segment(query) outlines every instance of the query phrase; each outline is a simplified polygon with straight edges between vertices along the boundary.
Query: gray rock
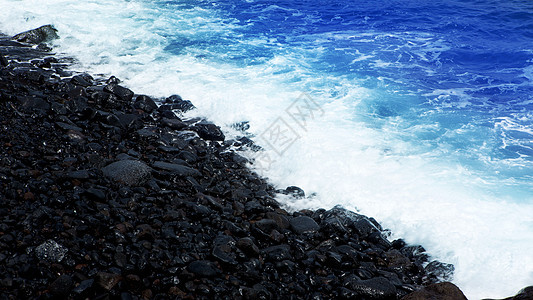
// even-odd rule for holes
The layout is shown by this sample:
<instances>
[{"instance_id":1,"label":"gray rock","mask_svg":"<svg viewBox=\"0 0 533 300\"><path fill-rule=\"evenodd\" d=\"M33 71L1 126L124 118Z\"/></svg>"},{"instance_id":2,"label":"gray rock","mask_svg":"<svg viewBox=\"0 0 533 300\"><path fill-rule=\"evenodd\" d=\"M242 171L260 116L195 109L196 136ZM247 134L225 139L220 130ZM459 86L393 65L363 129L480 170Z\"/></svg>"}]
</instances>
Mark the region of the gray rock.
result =
<instances>
[{"instance_id":1,"label":"gray rock","mask_svg":"<svg viewBox=\"0 0 533 300\"><path fill-rule=\"evenodd\" d=\"M144 163L140 161L134 160L122 160L113 163L103 168L102 170L105 176L122 183L126 185L132 186L141 185L147 182L151 177L151 169Z\"/></svg>"},{"instance_id":2,"label":"gray rock","mask_svg":"<svg viewBox=\"0 0 533 300\"><path fill-rule=\"evenodd\" d=\"M26 31L18 34L12 37L13 40L20 42L32 44L38 44L50 41L54 39L58 39L59 37L55 28L51 25L45 25L38 28Z\"/></svg>"},{"instance_id":3,"label":"gray rock","mask_svg":"<svg viewBox=\"0 0 533 300\"><path fill-rule=\"evenodd\" d=\"M62 261L68 251L68 249L54 241L55 240L50 239L35 248L35 254L39 259L48 261L52 263L58 263Z\"/></svg>"}]
</instances>

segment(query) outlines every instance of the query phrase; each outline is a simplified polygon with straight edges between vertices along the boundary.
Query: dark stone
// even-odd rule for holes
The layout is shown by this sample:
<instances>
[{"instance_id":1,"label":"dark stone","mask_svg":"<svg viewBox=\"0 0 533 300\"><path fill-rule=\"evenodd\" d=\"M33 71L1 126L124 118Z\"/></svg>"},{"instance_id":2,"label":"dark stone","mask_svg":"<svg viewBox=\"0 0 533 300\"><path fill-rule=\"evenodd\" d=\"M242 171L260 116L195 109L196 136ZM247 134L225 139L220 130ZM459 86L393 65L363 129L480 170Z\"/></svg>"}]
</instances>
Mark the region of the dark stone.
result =
<instances>
[{"instance_id":1,"label":"dark stone","mask_svg":"<svg viewBox=\"0 0 533 300\"><path fill-rule=\"evenodd\" d=\"M212 254L216 259L225 264L232 265L237 265L237 261L235 259L235 254L231 252L231 249L228 249L221 246L215 246L213 249Z\"/></svg>"},{"instance_id":2,"label":"dark stone","mask_svg":"<svg viewBox=\"0 0 533 300\"><path fill-rule=\"evenodd\" d=\"M134 105L135 108L140 109L148 113L152 113L153 111L157 109L157 105L154 101L153 99L148 96L144 95L139 95L138 97L137 95Z\"/></svg>"},{"instance_id":3,"label":"dark stone","mask_svg":"<svg viewBox=\"0 0 533 300\"><path fill-rule=\"evenodd\" d=\"M110 290L122 280L121 276L117 274L108 273L104 272L99 272L96 276L96 284L104 289L109 291Z\"/></svg>"},{"instance_id":4,"label":"dark stone","mask_svg":"<svg viewBox=\"0 0 533 300\"><path fill-rule=\"evenodd\" d=\"M191 129L195 130L202 139L214 141L224 141L225 137L220 128L214 124L210 123L198 123Z\"/></svg>"},{"instance_id":5,"label":"dark stone","mask_svg":"<svg viewBox=\"0 0 533 300\"><path fill-rule=\"evenodd\" d=\"M418 291L411 293L406 296L401 299L403 300L429 300L427 299L436 300L465 300L467 299L460 289L452 283L448 282L441 282L443 283L438 283L427 286ZM508 298L515 300L522 300L521 298ZM530 299L533 299L533 298L529 297L527 298L523 298L523 300ZM532 296L533 292L529 295Z\"/></svg>"},{"instance_id":6,"label":"dark stone","mask_svg":"<svg viewBox=\"0 0 533 300\"><path fill-rule=\"evenodd\" d=\"M166 97L165 103L172 103L172 109L175 109L180 111L184 113L195 108L193 104L188 100L184 100L178 95L173 95L167 98Z\"/></svg>"},{"instance_id":7,"label":"dark stone","mask_svg":"<svg viewBox=\"0 0 533 300\"><path fill-rule=\"evenodd\" d=\"M279 229L279 228L275 220L269 219L263 219L258 221L254 224L257 228L266 233L269 234L272 230Z\"/></svg>"},{"instance_id":8,"label":"dark stone","mask_svg":"<svg viewBox=\"0 0 533 300\"><path fill-rule=\"evenodd\" d=\"M198 261L194 261L189 264L187 268L188 271L196 275L204 277L211 277L216 276L219 272L214 263L205 260L202 260Z\"/></svg>"},{"instance_id":9,"label":"dark stone","mask_svg":"<svg viewBox=\"0 0 533 300\"><path fill-rule=\"evenodd\" d=\"M94 279L86 279L88 280L83 280L79 285L72 290L73 293L79 295L86 293L93 285L94 281Z\"/></svg>"},{"instance_id":10,"label":"dark stone","mask_svg":"<svg viewBox=\"0 0 533 300\"><path fill-rule=\"evenodd\" d=\"M71 82L73 84L85 87L91 86L93 84L93 80L95 80L88 74L80 74L82 75L77 75L72 77Z\"/></svg>"},{"instance_id":11,"label":"dark stone","mask_svg":"<svg viewBox=\"0 0 533 300\"><path fill-rule=\"evenodd\" d=\"M426 273L433 276L438 279L441 280L448 281L453 279L454 267L452 264L448 264L437 261L431 261L425 268Z\"/></svg>"},{"instance_id":12,"label":"dark stone","mask_svg":"<svg viewBox=\"0 0 533 300\"><path fill-rule=\"evenodd\" d=\"M289 195L297 199L301 199L305 198L305 192L301 188L294 186L289 186L283 191L281 192L284 194Z\"/></svg>"},{"instance_id":13,"label":"dark stone","mask_svg":"<svg viewBox=\"0 0 533 300\"><path fill-rule=\"evenodd\" d=\"M176 118L172 119L167 118L163 118L161 121L161 122L163 125L175 130L180 130L184 128L188 127L188 125L180 120Z\"/></svg>"},{"instance_id":14,"label":"dark stone","mask_svg":"<svg viewBox=\"0 0 533 300\"><path fill-rule=\"evenodd\" d=\"M246 238L242 238L237 241L237 247L238 247L242 250L250 255L255 255L259 254L260 251L256 244L255 244L251 238L245 237Z\"/></svg>"},{"instance_id":15,"label":"dark stone","mask_svg":"<svg viewBox=\"0 0 533 300\"><path fill-rule=\"evenodd\" d=\"M191 176L200 176L202 175L198 170L185 166L178 164L169 163L160 161L158 161L153 163L153 168L154 168L171 172L172 174L184 177Z\"/></svg>"},{"instance_id":16,"label":"dark stone","mask_svg":"<svg viewBox=\"0 0 533 300\"><path fill-rule=\"evenodd\" d=\"M120 99L124 101L130 102L132 100L134 93L129 89L119 85L115 83L110 83L112 84L109 84L104 87L104 91L113 94L119 98Z\"/></svg>"},{"instance_id":17,"label":"dark stone","mask_svg":"<svg viewBox=\"0 0 533 300\"><path fill-rule=\"evenodd\" d=\"M0 55L0 66L1 66L5 67L9 65L9 63L5 56L1 54Z\"/></svg>"},{"instance_id":18,"label":"dark stone","mask_svg":"<svg viewBox=\"0 0 533 300\"><path fill-rule=\"evenodd\" d=\"M378 230L374 224L369 220L366 218L362 218L359 220L354 222L353 225L357 231L358 234L363 237L366 237L375 232L378 232Z\"/></svg>"},{"instance_id":19,"label":"dark stone","mask_svg":"<svg viewBox=\"0 0 533 300\"><path fill-rule=\"evenodd\" d=\"M65 177L69 179L76 179L80 180L89 179L91 176L88 170L79 170L75 171L69 172L65 174Z\"/></svg>"},{"instance_id":20,"label":"dark stone","mask_svg":"<svg viewBox=\"0 0 533 300\"><path fill-rule=\"evenodd\" d=\"M344 286L353 291L360 297L367 297L371 299L395 299L397 290L395 286L386 279L382 277L376 277L371 279L365 280L360 280L354 277L351 277L344 281Z\"/></svg>"},{"instance_id":21,"label":"dark stone","mask_svg":"<svg viewBox=\"0 0 533 300\"><path fill-rule=\"evenodd\" d=\"M300 216L294 218L290 220L290 225L292 230L298 234L313 232L317 231L319 229L319 225L311 218L306 216Z\"/></svg>"},{"instance_id":22,"label":"dark stone","mask_svg":"<svg viewBox=\"0 0 533 300\"><path fill-rule=\"evenodd\" d=\"M62 129L68 131L68 130L72 130L80 132L84 131L79 127L74 125L73 125L62 122L56 122L56 125Z\"/></svg>"},{"instance_id":23,"label":"dark stone","mask_svg":"<svg viewBox=\"0 0 533 300\"><path fill-rule=\"evenodd\" d=\"M48 42L59 37L57 34L57 30L51 25L45 25L38 28L23 32L16 35L11 38L19 42L33 44L39 44L44 42Z\"/></svg>"},{"instance_id":24,"label":"dark stone","mask_svg":"<svg viewBox=\"0 0 533 300\"><path fill-rule=\"evenodd\" d=\"M127 129L133 129L135 130L143 128L143 124L138 115L134 114L117 114L118 124L115 124L122 128Z\"/></svg>"},{"instance_id":25,"label":"dark stone","mask_svg":"<svg viewBox=\"0 0 533 300\"><path fill-rule=\"evenodd\" d=\"M50 110L50 104L45 100L41 98L37 97L20 97L19 100L22 105L23 109L26 111L37 111L46 112Z\"/></svg>"},{"instance_id":26,"label":"dark stone","mask_svg":"<svg viewBox=\"0 0 533 300\"><path fill-rule=\"evenodd\" d=\"M281 261L286 259L291 260L292 260L292 256L290 252L290 247L287 245L279 245L277 246L272 246L267 248L263 250L266 256L269 260L276 261Z\"/></svg>"},{"instance_id":27,"label":"dark stone","mask_svg":"<svg viewBox=\"0 0 533 300\"><path fill-rule=\"evenodd\" d=\"M56 280L52 282L49 288L51 294L56 296L63 297L67 297L69 294L73 286L74 282L71 276L67 275L60 275Z\"/></svg>"},{"instance_id":28,"label":"dark stone","mask_svg":"<svg viewBox=\"0 0 533 300\"><path fill-rule=\"evenodd\" d=\"M103 168L102 171L104 175L116 181L124 184L132 186L142 185L148 181L151 177L151 169L147 165L140 161L132 160L122 160L113 163Z\"/></svg>"},{"instance_id":29,"label":"dark stone","mask_svg":"<svg viewBox=\"0 0 533 300\"><path fill-rule=\"evenodd\" d=\"M275 221L279 229L287 229L290 227L290 223L287 217L283 215L276 212L267 212L266 214L267 218L271 219Z\"/></svg>"},{"instance_id":30,"label":"dark stone","mask_svg":"<svg viewBox=\"0 0 533 300\"><path fill-rule=\"evenodd\" d=\"M115 76L109 76L111 77L107 79L109 80L106 80L106 84L120 84L121 80Z\"/></svg>"}]
</instances>

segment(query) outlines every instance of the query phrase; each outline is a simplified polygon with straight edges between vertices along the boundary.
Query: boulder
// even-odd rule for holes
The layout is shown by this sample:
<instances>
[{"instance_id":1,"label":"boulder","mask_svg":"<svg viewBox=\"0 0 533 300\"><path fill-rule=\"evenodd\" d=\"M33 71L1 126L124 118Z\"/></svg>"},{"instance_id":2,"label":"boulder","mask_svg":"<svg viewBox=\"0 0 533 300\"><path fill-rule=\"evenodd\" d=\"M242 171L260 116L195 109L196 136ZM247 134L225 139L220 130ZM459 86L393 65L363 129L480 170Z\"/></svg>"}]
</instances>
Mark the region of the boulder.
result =
<instances>
[{"instance_id":1,"label":"boulder","mask_svg":"<svg viewBox=\"0 0 533 300\"><path fill-rule=\"evenodd\" d=\"M20 42L32 44L39 44L44 42L48 42L55 39L59 38L57 31L52 25L45 25L38 28L26 31L18 34L12 37L13 40Z\"/></svg>"}]
</instances>

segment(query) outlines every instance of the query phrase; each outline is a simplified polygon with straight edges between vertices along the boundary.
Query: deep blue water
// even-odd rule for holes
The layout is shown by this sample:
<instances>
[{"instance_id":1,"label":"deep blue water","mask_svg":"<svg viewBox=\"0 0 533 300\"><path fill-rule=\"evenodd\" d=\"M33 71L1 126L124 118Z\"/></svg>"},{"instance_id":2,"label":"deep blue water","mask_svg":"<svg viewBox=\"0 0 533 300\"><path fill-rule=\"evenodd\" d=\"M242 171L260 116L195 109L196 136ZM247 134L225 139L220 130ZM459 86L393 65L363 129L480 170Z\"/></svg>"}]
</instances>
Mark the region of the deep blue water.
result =
<instances>
[{"instance_id":1,"label":"deep blue water","mask_svg":"<svg viewBox=\"0 0 533 300\"><path fill-rule=\"evenodd\" d=\"M178 54L190 54L231 63L240 66L263 64L277 55L291 54L305 62L304 72L298 76L333 76L376 91L375 96L353 113L366 118L371 126L379 126L395 118L402 118L401 126L411 135L410 129L421 124L435 126L431 131L416 132L409 138L420 139L427 147L417 151L428 151L443 146L450 147L453 154L450 159L457 160L475 172L479 171L487 177L504 172L514 181L526 182L531 180L533 156L533 16L533 2L529 1L346 1L160 1L159 5L173 6L177 9L199 6L211 10L229 24L239 26L228 35L204 33L192 36L174 35L166 50ZM339 88L331 90L331 100L338 96ZM250 40L262 40L259 44L242 43ZM292 72L296 67L288 65L286 72ZM526 192L533 192L532 188L524 185ZM301 79L295 75L294 85ZM304 85L302 89L317 88Z\"/></svg>"}]
</instances>

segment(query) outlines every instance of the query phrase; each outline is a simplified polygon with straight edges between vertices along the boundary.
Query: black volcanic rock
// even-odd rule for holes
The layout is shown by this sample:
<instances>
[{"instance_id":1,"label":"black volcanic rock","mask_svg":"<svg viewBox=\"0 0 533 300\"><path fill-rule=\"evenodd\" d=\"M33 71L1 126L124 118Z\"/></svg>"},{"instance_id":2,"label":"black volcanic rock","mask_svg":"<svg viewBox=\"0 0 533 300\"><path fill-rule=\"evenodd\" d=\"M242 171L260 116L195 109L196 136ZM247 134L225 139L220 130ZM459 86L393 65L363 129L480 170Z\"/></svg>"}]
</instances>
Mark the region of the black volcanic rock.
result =
<instances>
[{"instance_id":1,"label":"black volcanic rock","mask_svg":"<svg viewBox=\"0 0 533 300\"><path fill-rule=\"evenodd\" d=\"M120 99L124 101L130 102L132 100L134 93L129 89L119 85L115 83L110 83L104 87L104 91L115 95L116 96Z\"/></svg>"},{"instance_id":2,"label":"black volcanic rock","mask_svg":"<svg viewBox=\"0 0 533 300\"><path fill-rule=\"evenodd\" d=\"M155 103L153 99L148 96L144 95L140 95L138 96L137 96L135 101L134 103L134 107L138 109L144 110L145 112L150 113L157 109L157 104Z\"/></svg>"},{"instance_id":3,"label":"black volcanic rock","mask_svg":"<svg viewBox=\"0 0 533 300\"><path fill-rule=\"evenodd\" d=\"M202 139L214 141L224 141L225 137L220 128L214 124L210 123L207 123L203 122L204 123L199 123L194 126L193 128L198 134Z\"/></svg>"},{"instance_id":4,"label":"black volcanic rock","mask_svg":"<svg viewBox=\"0 0 533 300\"><path fill-rule=\"evenodd\" d=\"M290 225L292 230L298 234L313 232L317 231L319 229L319 225L311 218L307 216L300 216L290 220Z\"/></svg>"},{"instance_id":5,"label":"black volcanic rock","mask_svg":"<svg viewBox=\"0 0 533 300\"><path fill-rule=\"evenodd\" d=\"M418 291L412 293L402 298L402 300L425 300L429 299L442 300L465 300L467 299L458 287L453 284L449 282L444 282L442 283L438 283L427 286ZM531 298L523 298L526 299L533 299ZM517 298L517 300L521 298Z\"/></svg>"},{"instance_id":6,"label":"black volcanic rock","mask_svg":"<svg viewBox=\"0 0 533 300\"><path fill-rule=\"evenodd\" d=\"M211 277L215 276L219 273L216 267L212 262L204 260L199 260L201 261L194 261L189 264L187 268L190 272L198 276L205 277Z\"/></svg>"}]
</instances>

